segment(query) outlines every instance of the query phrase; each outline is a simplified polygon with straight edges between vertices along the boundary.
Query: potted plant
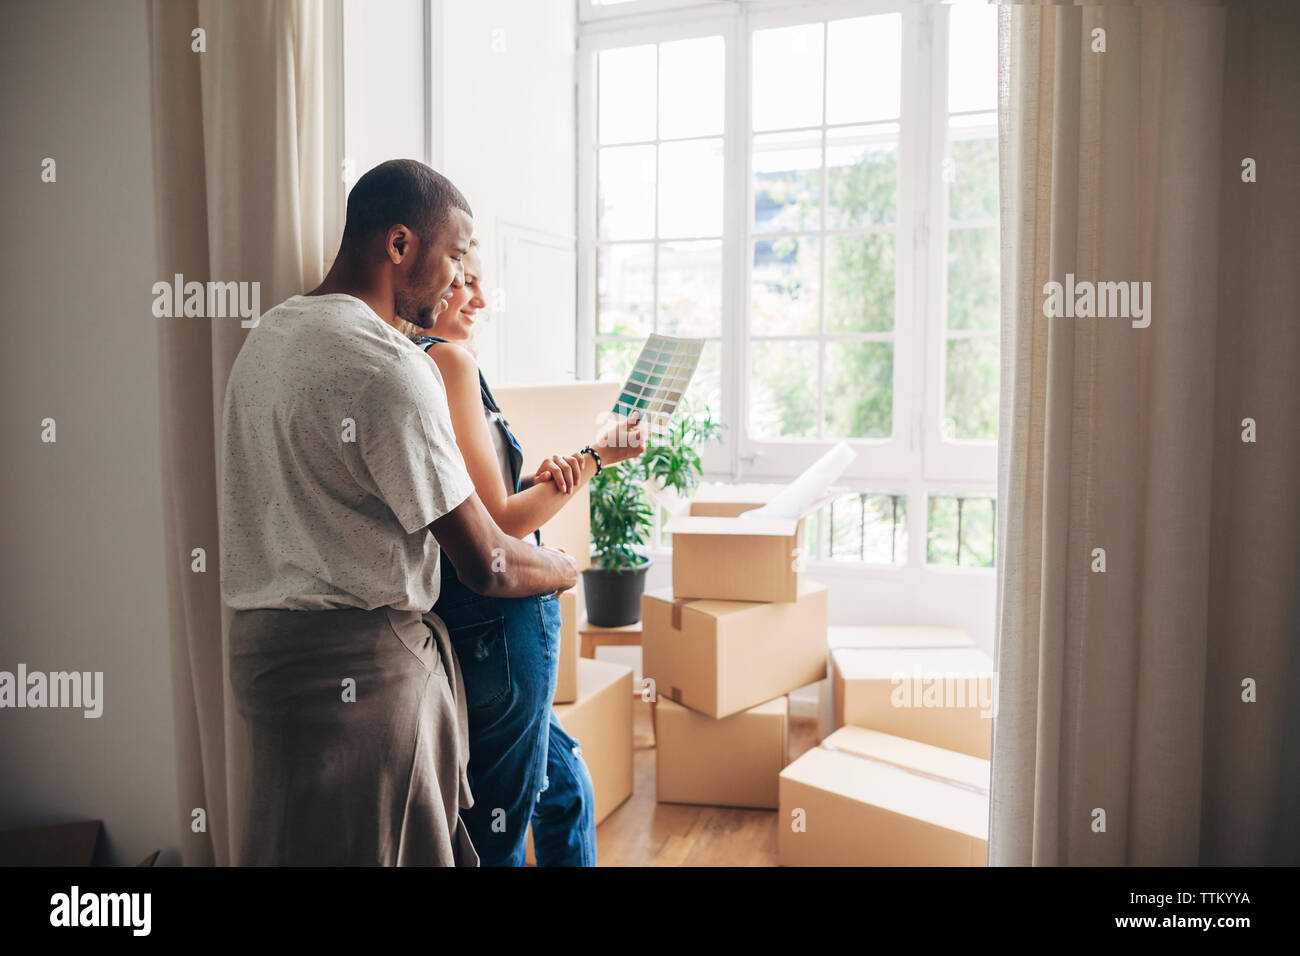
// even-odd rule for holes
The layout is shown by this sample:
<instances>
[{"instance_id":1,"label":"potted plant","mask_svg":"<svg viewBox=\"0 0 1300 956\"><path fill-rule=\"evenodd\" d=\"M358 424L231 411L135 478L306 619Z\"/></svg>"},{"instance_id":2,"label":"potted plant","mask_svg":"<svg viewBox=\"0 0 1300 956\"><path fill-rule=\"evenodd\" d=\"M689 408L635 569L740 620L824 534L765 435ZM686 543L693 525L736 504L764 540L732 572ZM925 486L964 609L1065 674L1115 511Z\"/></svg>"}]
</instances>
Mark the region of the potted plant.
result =
<instances>
[{"instance_id":1,"label":"potted plant","mask_svg":"<svg viewBox=\"0 0 1300 956\"><path fill-rule=\"evenodd\" d=\"M643 485L650 478L686 497L696 486L703 471L699 449L705 442L719 439L722 425L714 421L707 407L693 414L682 407L664 430L650 434L643 454L603 469L590 483L592 566L583 572L587 619L595 626L620 627L640 620L640 600L652 558L644 553L654 509Z\"/></svg>"}]
</instances>

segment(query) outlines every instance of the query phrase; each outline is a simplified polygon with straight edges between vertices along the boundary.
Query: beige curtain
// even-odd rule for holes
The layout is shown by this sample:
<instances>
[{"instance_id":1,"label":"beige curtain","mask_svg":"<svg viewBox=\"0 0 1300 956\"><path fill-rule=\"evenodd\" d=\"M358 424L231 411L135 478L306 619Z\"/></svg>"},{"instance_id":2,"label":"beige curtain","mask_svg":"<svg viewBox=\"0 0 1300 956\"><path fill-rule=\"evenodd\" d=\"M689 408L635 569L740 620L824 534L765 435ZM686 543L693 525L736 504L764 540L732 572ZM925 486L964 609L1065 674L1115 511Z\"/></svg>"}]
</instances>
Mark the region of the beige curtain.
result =
<instances>
[{"instance_id":1,"label":"beige curtain","mask_svg":"<svg viewBox=\"0 0 1300 956\"><path fill-rule=\"evenodd\" d=\"M151 0L149 7L152 111L160 277L164 280L258 282L262 311L320 282L324 258L323 17L320 0ZM239 318L159 318L165 526L180 808L186 836L180 852L186 864L229 864L239 839L246 770L244 727L232 703L226 671L227 616L220 600L216 508L216 444L227 373L247 333ZM206 551L206 573L192 571L194 548ZM195 28L204 30L205 52L194 52ZM203 809L207 829L196 833L195 810Z\"/></svg>"},{"instance_id":2,"label":"beige curtain","mask_svg":"<svg viewBox=\"0 0 1300 956\"><path fill-rule=\"evenodd\" d=\"M1007 6L1000 13L1003 358L999 477L999 710L995 723L989 862L1000 864L1247 864L1300 861L1296 824L1300 615L1300 175L1300 4L1242 2L1227 5ZM1151 325L1136 329L1127 319L1044 317L1044 284L1079 281L1150 281ZM1255 160L1257 182L1241 181L1246 158ZM1246 418L1255 421L1256 442L1242 441ZM1095 29L1104 30L1105 52L1094 51Z\"/></svg>"}]
</instances>

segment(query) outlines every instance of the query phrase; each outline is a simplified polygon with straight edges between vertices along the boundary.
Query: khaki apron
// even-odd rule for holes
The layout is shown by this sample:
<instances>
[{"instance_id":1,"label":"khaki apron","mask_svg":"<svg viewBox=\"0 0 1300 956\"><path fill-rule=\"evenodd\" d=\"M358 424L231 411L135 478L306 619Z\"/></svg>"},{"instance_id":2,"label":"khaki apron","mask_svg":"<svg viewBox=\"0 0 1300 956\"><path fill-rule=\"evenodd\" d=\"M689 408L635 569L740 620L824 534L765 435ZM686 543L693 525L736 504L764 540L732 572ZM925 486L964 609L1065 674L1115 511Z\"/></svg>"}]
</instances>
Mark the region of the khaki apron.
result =
<instances>
[{"instance_id":1,"label":"khaki apron","mask_svg":"<svg viewBox=\"0 0 1300 956\"><path fill-rule=\"evenodd\" d=\"M473 806L465 771L468 755L468 726L460 671L443 623L435 614L384 608L317 611L255 610L235 612L230 635L230 672L234 696L248 726L251 752L247 821L238 862L242 865L478 865L478 857L459 817L459 808Z\"/></svg>"}]
</instances>

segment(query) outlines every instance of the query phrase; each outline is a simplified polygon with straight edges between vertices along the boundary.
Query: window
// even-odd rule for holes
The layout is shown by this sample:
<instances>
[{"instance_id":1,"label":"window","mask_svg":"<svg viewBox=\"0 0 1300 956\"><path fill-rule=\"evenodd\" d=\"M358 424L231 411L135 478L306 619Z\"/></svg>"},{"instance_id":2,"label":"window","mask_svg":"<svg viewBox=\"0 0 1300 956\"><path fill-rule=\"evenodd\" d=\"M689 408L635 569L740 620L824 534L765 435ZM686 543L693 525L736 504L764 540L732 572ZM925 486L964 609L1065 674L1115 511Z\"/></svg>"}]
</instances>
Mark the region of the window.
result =
<instances>
[{"instance_id":1,"label":"window","mask_svg":"<svg viewBox=\"0 0 1300 956\"><path fill-rule=\"evenodd\" d=\"M752 219L747 402L747 434L753 439L890 439L893 435L895 284L900 98L901 15L890 14L755 30L752 35L751 94Z\"/></svg>"},{"instance_id":2,"label":"window","mask_svg":"<svg viewBox=\"0 0 1300 956\"><path fill-rule=\"evenodd\" d=\"M580 373L621 377L650 331L705 337L705 360L690 391L728 425L725 445L704 456L710 473L758 481L789 480L841 439L858 453L842 483L851 489L809 523L815 560L898 567L987 567L992 561L999 357L999 239L997 161L996 9L982 3L946 5L884 0L694 5L690 14L669 12L675 0L587 1L579 39Z\"/></svg>"},{"instance_id":3,"label":"window","mask_svg":"<svg viewBox=\"0 0 1300 956\"><path fill-rule=\"evenodd\" d=\"M651 332L706 338L706 346L688 395L723 415L719 378L722 310L723 156L725 45L721 36L703 37L605 50L597 55L596 184L596 375L623 378L631 366L644 338Z\"/></svg>"},{"instance_id":4,"label":"window","mask_svg":"<svg viewBox=\"0 0 1300 956\"><path fill-rule=\"evenodd\" d=\"M951 8L947 22L946 97L937 203L943 225L931 254L944 265L934 273L943 290L936 298L942 354L936 356L938 367L931 380L943 385L934 402L941 425L927 448L931 474L955 479L990 473L997 430L1000 319L997 124L996 8L977 5L959 5Z\"/></svg>"},{"instance_id":5,"label":"window","mask_svg":"<svg viewBox=\"0 0 1300 956\"><path fill-rule=\"evenodd\" d=\"M994 564L994 544L996 536L996 505L992 498L976 496L952 495L937 495L929 498L926 556L927 564L938 565L992 568Z\"/></svg>"},{"instance_id":6,"label":"window","mask_svg":"<svg viewBox=\"0 0 1300 956\"><path fill-rule=\"evenodd\" d=\"M820 511L809 523L808 535L815 556L825 560L887 566L904 565L908 560L909 550L907 516L907 495L902 492L864 492L843 494Z\"/></svg>"}]
</instances>

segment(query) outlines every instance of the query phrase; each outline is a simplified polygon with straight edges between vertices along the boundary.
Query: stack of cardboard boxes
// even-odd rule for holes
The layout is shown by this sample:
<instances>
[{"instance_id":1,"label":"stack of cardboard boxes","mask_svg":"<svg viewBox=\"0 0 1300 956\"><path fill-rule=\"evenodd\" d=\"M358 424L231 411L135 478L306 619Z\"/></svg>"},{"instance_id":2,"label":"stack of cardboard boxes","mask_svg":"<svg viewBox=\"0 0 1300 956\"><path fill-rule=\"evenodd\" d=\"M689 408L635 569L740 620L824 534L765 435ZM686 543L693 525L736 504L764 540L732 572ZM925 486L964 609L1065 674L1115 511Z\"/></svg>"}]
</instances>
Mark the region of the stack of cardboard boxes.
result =
<instances>
[{"instance_id":1,"label":"stack of cardboard boxes","mask_svg":"<svg viewBox=\"0 0 1300 956\"><path fill-rule=\"evenodd\" d=\"M689 516L672 519L673 588L643 596L643 670L657 694L657 795L658 801L778 809L779 857L782 865L984 865L987 854L989 755L994 692L993 663L959 629L892 627L827 628L827 588L803 578L797 558L802 523L738 518L771 497L769 486L742 486L695 497ZM788 693L823 677L818 746L788 766Z\"/></svg>"},{"instance_id":2,"label":"stack of cardboard boxes","mask_svg":"<svg viewBox=\"0 0 1300 956\"><path fill-rule=\"evenodd\" d=\"M819 719L820 745L799 758L781 773L778 848L782 865L985 865L987 857L989 759L995 690L992 660L957 629L912 627L831 628L827 682L823 685Z\"/></svg>"},{"instance_id":3,"label":"stack of cardboard boxes","mask_svg":"<svg viewBox=\"0 0 1300 956\"><path fill-rule=\"evenodd\" d=\"M803 522L738 518L745 511L764 503L772 489L768 486L736 486L717 496L696 495L689 514L671 519L665 530L672 535L673 557L672 588L648 592L642 597L643 671L656 696L656 791L659 802L776 809L778 805L778 778L788 759L788 692L822 679L826 666L827 587L804 579L797 550Z\"/></svg>"}]
</instances>

